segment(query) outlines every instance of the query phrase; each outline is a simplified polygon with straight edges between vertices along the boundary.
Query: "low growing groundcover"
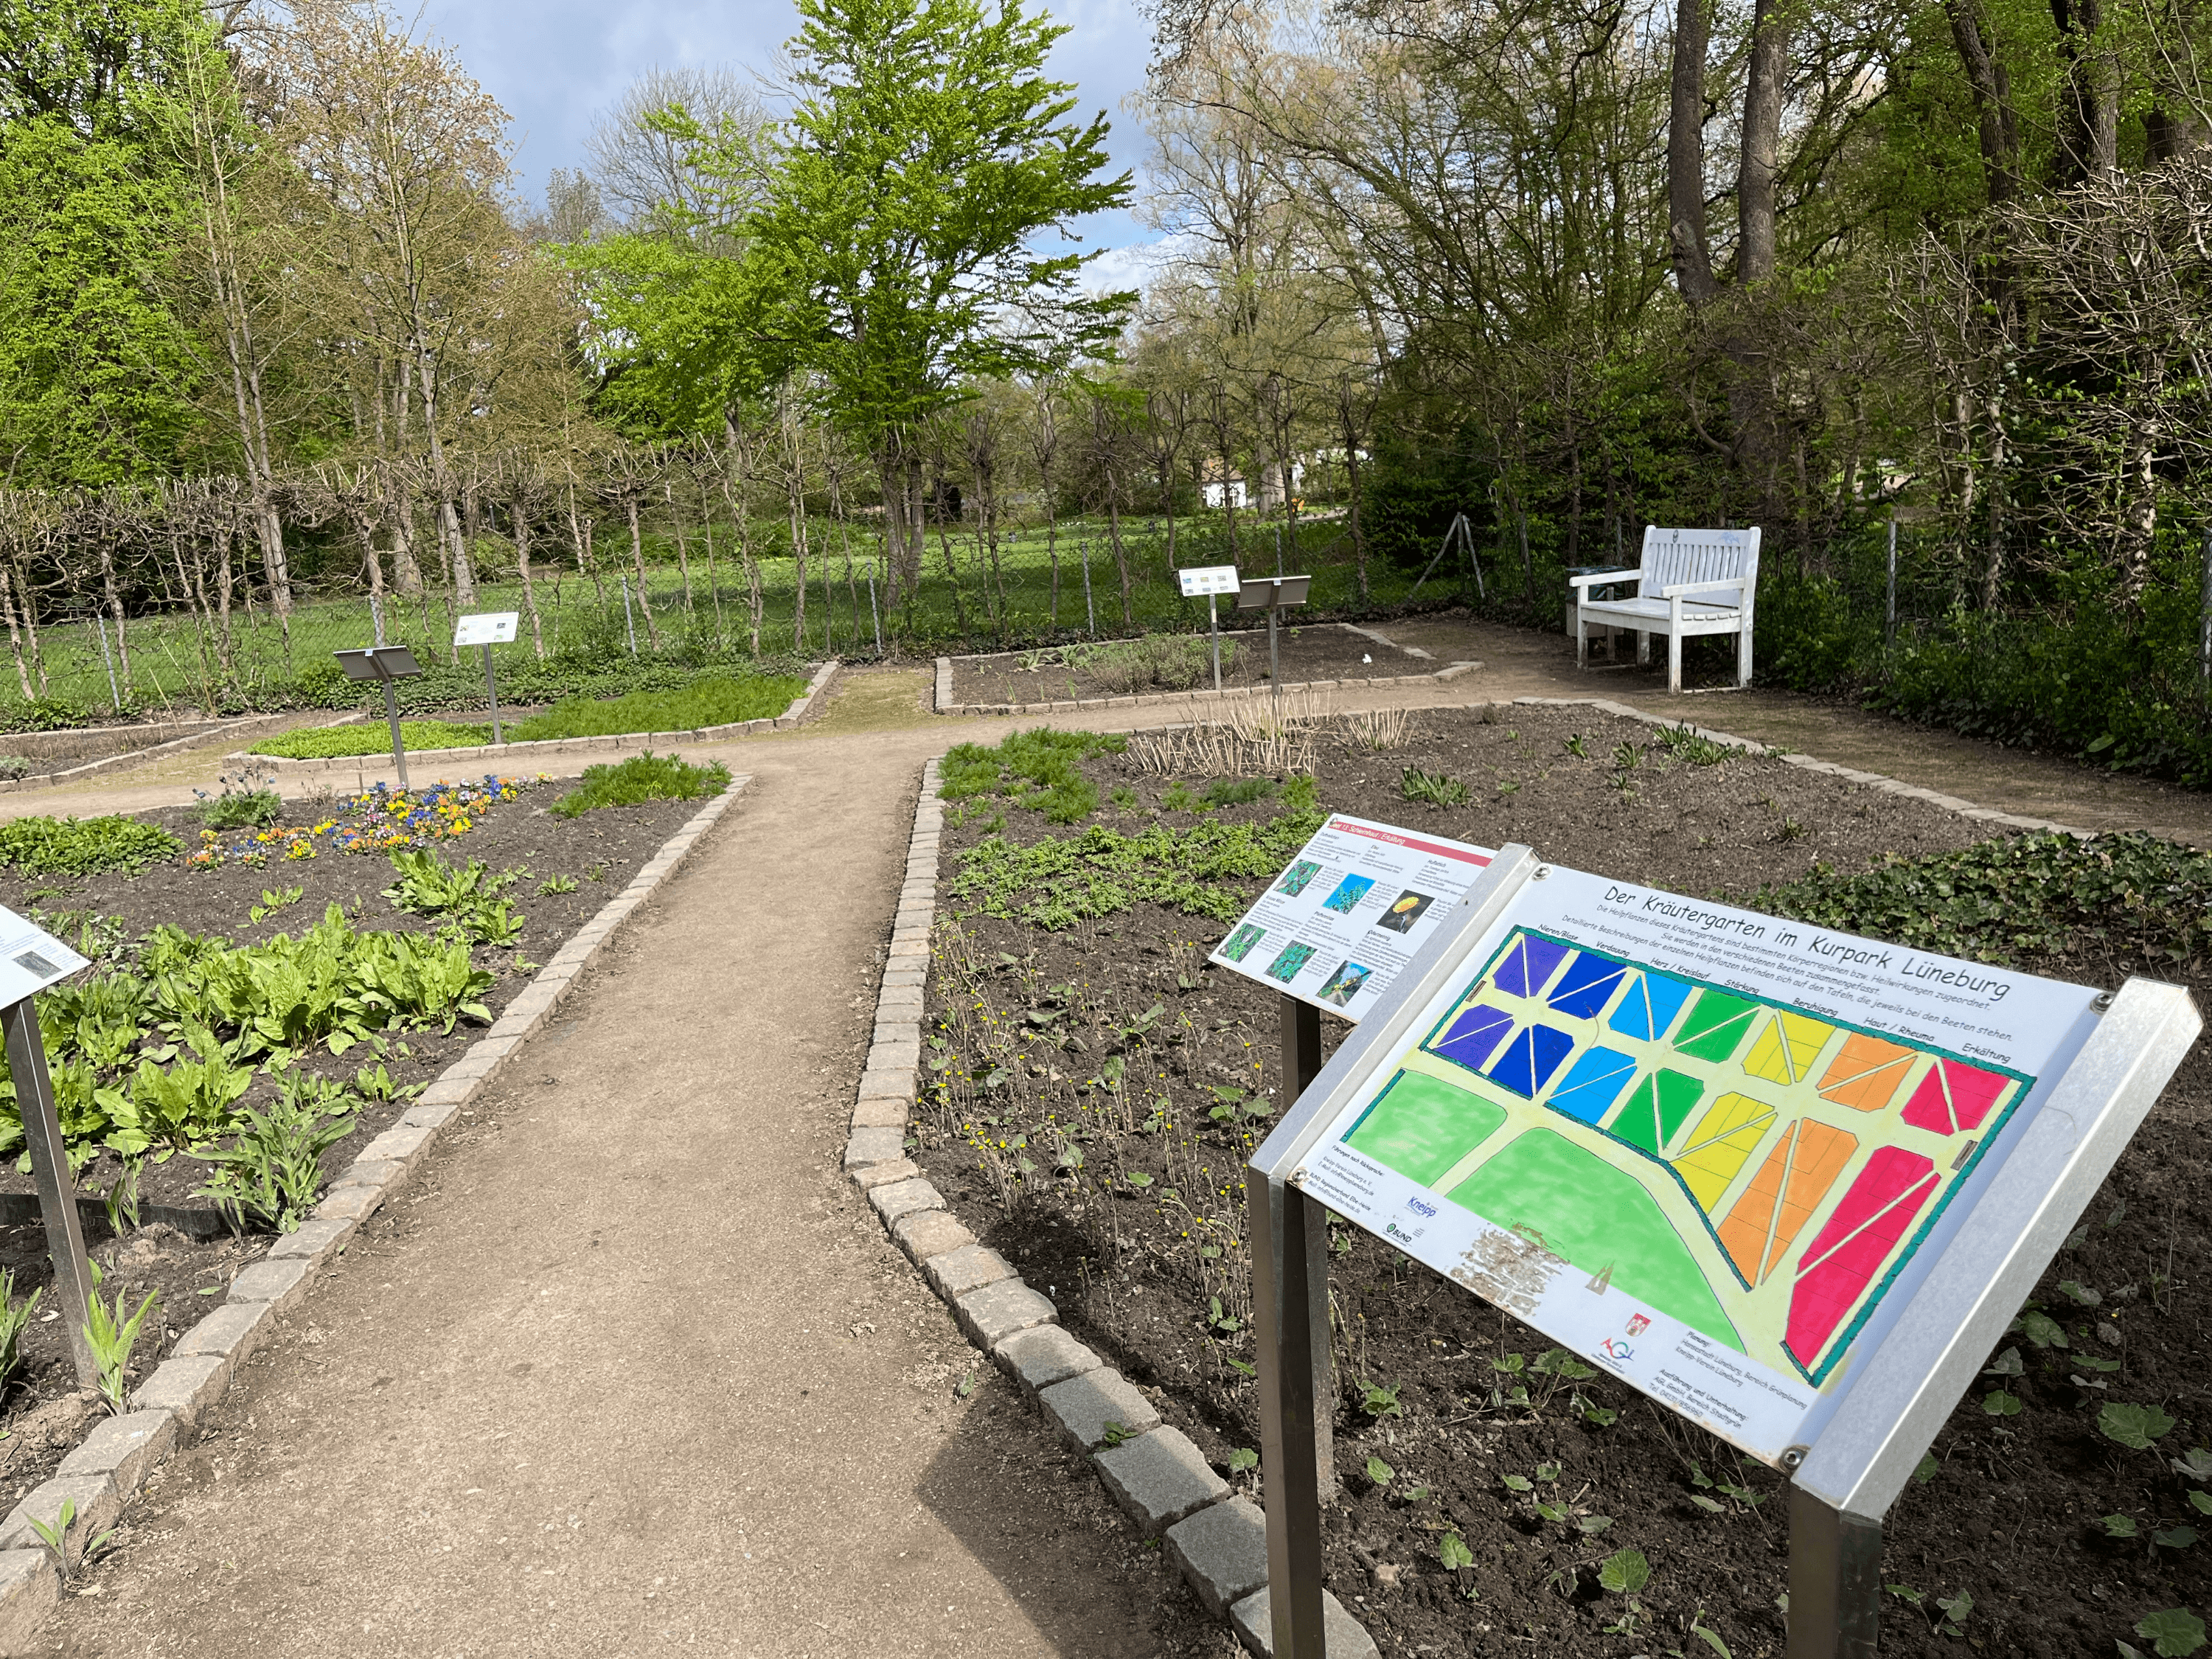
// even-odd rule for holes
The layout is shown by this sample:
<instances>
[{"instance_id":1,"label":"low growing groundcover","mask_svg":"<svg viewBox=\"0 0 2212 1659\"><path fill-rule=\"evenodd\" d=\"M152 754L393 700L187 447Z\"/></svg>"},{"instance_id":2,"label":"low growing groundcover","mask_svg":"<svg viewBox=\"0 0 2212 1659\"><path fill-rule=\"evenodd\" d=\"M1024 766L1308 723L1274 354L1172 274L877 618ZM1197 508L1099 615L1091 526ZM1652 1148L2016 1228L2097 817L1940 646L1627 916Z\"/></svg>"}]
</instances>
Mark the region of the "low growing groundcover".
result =
<instances>
[{"instance_id":1,"label":"low growing groundcover","mask_svg":"<svg viewBox=\"0 0 2212 1659\"><path fill-rule=\"evenodd\" d=\"M335 1173L495 1019L533 973L698 810L694 800L644 800L566 819L547 811L568 786L495 777L470 785L294 799L267 841L226 834L210 859L191 806L124 821L174 839L169 856L141 866L70 877L0 867L0 904L40 918L79 945L95 967L39 1000L55 1088L82 1194L113 1196L120 1229L91 1225L88 1241L131 1311L150 1291L160 1298L142 1328L132 1365L143 1376L208 1307L239 1265L265 1249L276 1222L251 1170L230 1176L244 1237L197 1240L163 1224L131 1225L126 1212L134 1194L143 1221L169 1206L207 1213L215 1205L194 1191L222 1179L240 1146L287 1129L298 1158ZM0 1424L15 1451L0 1467L0 1502L13 1499L53 1470L82 1423L64 1322L33 1319L21 1332L21 1367L0 1388ZM0 1226L0 1260L15 1306L50 1283L42 1230ZM4 1068L0 1068L0 1190L30 1193Z\"/></svg>"},{"instance_id":2,"label":"low growing groundcover","mask_svg":"<svg viewBox=\"0 0 2212 1659\"><path fill-rule=\"evenodd\" d=\"M1212 944L1328 809L1495 846L1520 840L1559 863L2095 984L2143 971L2212 995L2212 859L2148 837L2002 836L1929 805L1588 709L1505 708L1320 724L1269 769L1256 749L1182 734L1081 748L1034 737L970 757L947 823L915 1156L969 1225L1057 1301L1063 1322L1127 1372L1240 1489L1258 1490L1243 1165L1279 1110L1278 998L1205 962ZM1486 1654L1513 1644L1571 1655L1781 1654L1788 1534L1784 1482L1367 1234L1333 1228L1337 1500L1326 1510L1328 1583L1393 1653ZM1881 1649L1887 1655L2187 1653L2212 1602L2212 1413L2203 1407L2212 1184L2201 1128L2212 1094L2202 1047L2191 1055L1890 1516ZM1024 769L1052 751L1075 772L1042 791Z\"/></svg>"},{"instance_id":3,"label":"low growing groundcover","mask_svg":"<svg viewBox=\"0 0 2212 1659\"><path fill-rule=\"evenodd\" d=\"M501 736L510 743L645 732L686 731L781 715L808 684L805 678L789 674L707 678L679 690L637 691L610 699L568 698L518 720L501 720ZM249 753L282 758L333 758L390 752L389 723L372 719L338 726L304 728L268 737L252 744ZM440 720L402 720L402 741L410 751L484 745L493 743L491 725Z\"/></svg>"}]
</instances>

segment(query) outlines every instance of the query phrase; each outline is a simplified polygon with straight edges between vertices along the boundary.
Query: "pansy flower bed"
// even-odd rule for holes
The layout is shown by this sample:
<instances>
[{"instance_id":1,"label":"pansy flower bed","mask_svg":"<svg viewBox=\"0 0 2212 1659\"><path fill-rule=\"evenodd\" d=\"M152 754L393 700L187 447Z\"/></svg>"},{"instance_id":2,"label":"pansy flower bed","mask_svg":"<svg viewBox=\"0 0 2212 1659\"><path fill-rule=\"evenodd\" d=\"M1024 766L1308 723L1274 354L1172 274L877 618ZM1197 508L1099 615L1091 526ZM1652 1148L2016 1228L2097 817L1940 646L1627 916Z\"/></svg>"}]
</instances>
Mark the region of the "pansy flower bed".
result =
<instances>
[{"instance_id":1,"label":"pansy flower bed","mask_svg":"<svg viewBox=\"0 0 2212 1659\"><path fill-rule=\"evenodd\" d=\"M487 774L481 781L457 783L440 781L417 790L394 789L383 783L325 804L312 821L222 834L208 828L199 830L199 848L185 860L188 868L206 871L233 866L258 869L274 862L299 862L330 852L349 854L387 854L395 850L422 848L470 833L489 814L520 798L532 786L529 781Z\"/></svg>"}]
</instances>

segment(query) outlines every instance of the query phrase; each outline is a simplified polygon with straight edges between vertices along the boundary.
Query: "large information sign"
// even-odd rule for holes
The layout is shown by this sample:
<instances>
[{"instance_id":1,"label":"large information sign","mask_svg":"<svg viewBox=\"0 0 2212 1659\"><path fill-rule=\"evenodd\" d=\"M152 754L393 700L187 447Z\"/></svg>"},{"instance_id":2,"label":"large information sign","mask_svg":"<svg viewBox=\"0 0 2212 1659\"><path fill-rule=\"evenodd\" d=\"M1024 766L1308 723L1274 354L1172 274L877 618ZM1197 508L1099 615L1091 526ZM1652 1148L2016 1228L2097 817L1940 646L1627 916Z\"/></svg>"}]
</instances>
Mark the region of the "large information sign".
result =
<instances>
[{"instance_id":1,"label":"large information sign","mask_svg":"<svg viewBox=\"0 0 2212 1659\"><path fill-rule=\"evenodd\" d=\"M2097 1024L2094 990L1877 942L1553 866L1523 885L1417 1015L1395 1051L1381 1053L1288 1179L1333 1208L1745 1450L1771 1462L1810 1441L1850 1380L1855 1357L1870 1353Z\"/></svg>"},{"instance_id":2,"label":"large information sign","mask_svg":"<svg viewBox=\"0 0 2212 1659\"><path fill-rule=\"evenodd\" d=\"M1212 961L1354 1022L1359 1020L1495 855L1488 849L1339 814L1331 817L1212 952Z\"/></svg>"}]
</instances>

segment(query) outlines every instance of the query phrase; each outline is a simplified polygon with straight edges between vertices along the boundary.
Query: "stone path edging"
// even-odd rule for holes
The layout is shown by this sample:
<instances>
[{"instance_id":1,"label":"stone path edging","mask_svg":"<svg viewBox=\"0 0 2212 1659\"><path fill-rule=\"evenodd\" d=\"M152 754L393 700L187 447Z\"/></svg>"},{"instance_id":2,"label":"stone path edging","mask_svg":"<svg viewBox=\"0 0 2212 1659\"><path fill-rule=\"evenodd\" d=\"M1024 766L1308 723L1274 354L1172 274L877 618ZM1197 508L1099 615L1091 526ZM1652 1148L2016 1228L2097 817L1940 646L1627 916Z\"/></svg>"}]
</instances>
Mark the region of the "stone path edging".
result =
<instances>
[{"instance_id":1,"label":"stone path edging","mask_svg":"<svg viewBox=\"0 0 2212 1659\"><path fill-rule=\"evenodd\" d=\"M141 749L124 751L56 772L34 775L15 780L0 780L0 793L46 789L98 773L138 764L175 750L204 744L213 737L226 735L225 727L234 731L284 718L282 713L239 717L230 720L216 722L200 731ZM225 757L232 761L242 758L235 754Z\"/></svg>"},{"instance_id":2,"label":"stone path edging","mask_svg":"<svg viewBox=\"0 0 2212 1659\"><path fill-rule=\"evenodd\" d=\"M1270 1652L1265 1517L1258 1506L1231 1491L1186 1435L1163 1423L1150 1402L1115 1369L1059 1326L1056 1307L951 1215L942 1197L905 1153L920 1066L944 810L938 795L940 759L927 762L868 1054L857 1091L842 1165L972 1343L1009 1375L1075 1450L1089 1455L1099 1479L1146 1538L1155 1539L1212 1617L1230 1622L1242 1643L1256 1654ZM1376 1644L1336 1598L1324 1592L1329 1659L1375 1659Z\"/></svg>"},{"instance_id":3,"label":"stone path edging","mask_svg":"<svg viewBox=\"0 0 2212 1659\"><path fill-rule=\"evenodd\" d=\"M1971 818L2023 830L2065 834L2087 840L2098 832L1996 810L1881 775L1866 772L1800 753L1786 752L1775 757L1790 764L1836 776L1891 794L1919 800ZM1554 707L1589 707L1650 725L1678 726L1724 745L1761 754L1772 752L1765 744L1651 714L1630 705L1603 699L1522 697L1513 700L1517 706Z\"/></svg>"},{"instance_id":4,"label":"stone path edging","mask_svg":"<svg viewBox=\"0 0 2212 1659\"><path fill-rule=\"evenodd\" d=\"M1256 697L1265 694L1265 685L1150 694L1019 704L958 704L951 702L951 658L937 658L936 714L960 717L988 717L1073 712L1094 709L1188 704L1195 708L1242 697ZM1361 677L1283 684L1283 692L1358 688L1387 684L1449 682L1485 667L1480 660L1455 662L1438 670L1417 674ZM1430 654L1393 645L1393 648L1425 657ZM1365 629L1352 629L1354 632L1381 640Z\"/></svg>"},{"instance_id":5,"label":"stone path edging","mask_svg":"<svg viewBox=\"0 0 2212 1659\"><path fill-rule=\"evenodd\" d=\"M60 1581L30 1522L57 1527L64 1501L76 1505L64 1547L76 1559L88 1540L111 1527L148 1478L223 1395L239 1366L307 1292L316 1273L344 1249L357 1229L405 1180L443 1127L549 1017L609 936L682 862L697 839L720 817L750 781L740 774L672 836L627 885L562 946L483 1036L444 1071L395 1124L374 1139L331 1184L308 1218L233 1279L225 1300L177 1339L169 1356L133 1391L131 1413L100 1420L49 1480L33 1489L0 1521L0 1655L22 1655L59 1598Z\"/></svg>"},{"instance_id":6,"label":"stone path edging","mask_svg":"<svg viewBox=\"0 0 2212 1659\"><path fill-rule=\"evenodd\" d=\"M536 740L409 752L409 759L437 766L454 762L518 758L525 762L550 755L646 748L657 744L720 742L758 732L799 726L842 663L835 659L822 664L805 689L781 715L687 730ZM376 754L297 759L237 751L225 757L227 761L265 768L280 774L359 769L377 759Z\"/></svg>"}]
</instances>

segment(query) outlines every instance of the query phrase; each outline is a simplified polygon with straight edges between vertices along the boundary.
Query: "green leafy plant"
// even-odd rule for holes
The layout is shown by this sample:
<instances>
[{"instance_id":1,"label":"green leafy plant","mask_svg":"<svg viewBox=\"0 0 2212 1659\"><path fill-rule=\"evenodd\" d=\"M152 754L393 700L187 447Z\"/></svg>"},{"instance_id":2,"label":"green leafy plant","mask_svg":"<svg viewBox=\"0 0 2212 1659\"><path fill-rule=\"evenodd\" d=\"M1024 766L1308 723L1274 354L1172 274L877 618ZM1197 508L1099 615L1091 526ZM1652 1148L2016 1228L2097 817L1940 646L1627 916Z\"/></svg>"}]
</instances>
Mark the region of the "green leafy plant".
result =
<instances>
[{"instance_id":1,"label":"green leafy plant","mask_svg":"<svg viewBox=\"0 0 2212 1659\"><path fill-rule=\"evenodd\" d=\"M1127 740L1116 736L1058 731L1042 726L1010 734L994 747L965 743L948 750L940 767L940 798L952 802L988 795L1002 796L1021 809L1041 813L1048 822L1064 824L1079 823L1097 811L1100 799L1097 786L1083 774L1080 763L1096 752L1123 752Z\"/></svg>"},{"instance_id":2,"label":"green leafy plant","mask_svg":"<svg viewBox=\"0 0 2212 1659\"><path fill-rule=\"evenodd\" d=\"M140 1209L138 1189L143 1165L137 1158L125 1158L119 1171L101 1199L103 1210L111 1236L120 1238L137 1230L139 1224Z\"/></svg>"},{"instance_id":3,"label":"green leafy plant","mask_svg":"<svg viewBox=\"0 0 2212 1659\"><path fill-rule=\"evenodd\" d=\"M1686 724L1660 727L1654 732L1654 741L1672 757L1694 766L1706 767L1719 764L1735 757L1739 751L1699 733Z\"/></svg>"},{"instance_id":4,"label":"green leafy plant","mask_svg":"<svg viewBox=\"0 0 2212 1659\"><path fill-rule=\"evenodd\" d=\"M304 896L304 887L296 885L281 890L264 890L259 903L251 907L248 913L250 920L258 923L278 911L299 902Z\"/></svg>"},{"instance_id":5,"label":"green leafy plant","mask_svg":"<svg viewBox=\"0 0 2212 1659\"><path fill-rule=\"evenodd\" d=\"M1360 1409L1372 1419L1403 1416L1404 1413L1399 1396L1402 1383L1384 1387L1370 1382L1363 1382Z\"/></svg>"},{"instance_id":6,"label":"green leafy plant","mask_svg":"<svg viewBox=\"0 0 2212 1659\"><path fill-rule=\"evenodd\" d=\"M728 787L731 775L726 766L718 762L694 765L673 756L658 756L649 750L617 763L602 763L586 769L578 787L563 796L550 810L556 816L571 819L588 811L659 799L695 799L717 796Z\"/></svg>"},{"instance_id":7,"label":"green leafy plant","mask_svg":"<svg viewBox=\"0 0 2212 1659\"><path fill-rule=\"evenodd\" d=\"M300 759L336 758L391 754L389 725L380 720L304 728L263 738L249 746L249 754L280 758ZM401 721L401 742L410 753L489 744L492 741L489 726L412 718Z\"/></svg>"},{"instance_id":8,"label":"green leafy plant","mask_svg":"<svg viewBox=\"0 0 2212 1659\"><path fill-rule=\"evenodd\" d=\"M2134 1626L2135 1634L2153 1644L2153 1651L2163 1659L2183 1659L2204 1647L2207 1634L2204 1621L2184 1607L2148 1613Z\"/></svg>"},{"instance_id":9,"label":"green leafy plant","mask_svg":"<svg viewBox=\"0 0 2212 1659\"><path fill-rule=\"evenodd\" d=\"M0 824L0 864L25 875L80 878L111 872L135 874L153 864L172 860L182 852L182 842L166 830L125 816L106 816L86 819L30 817Z\"/></svg>"},{"instance_id":10,"label":"green leafy plant","mask_svg":"<svg viewBox=\"0 0 2212 1659\"><path fill-rule=\"evenodd\" d=\"M21 1364L21 1338L33 1318L43 1296L44 1286L36 1287L19 1302L16 1297L14 1269L0 1269L0 1388L12 1381Z\"/></svg>"},{"instance_id":11,"label":"green leafy plant","mask_svg":"<svg viewBox=\"0 0 2212 1659\"><path fill-rule=\"evenodd\" d=\"M2175 1420L2156 1406L2114 1401L2103 1406L2098 1418L2099 1430L2108 1438L2130 1449L2148 1449L2175 1426Z\"/></svg>"},{"instance_id":12,"label":"green leafy plant","mask_svg":"<svg viewBox=\"0 0 2212 1659\"><path fill-rule=\"evenodd\" d=\"M115 1536L118 1528L111 1528L87 1542L76 1561L70 1561L67 1551L69 1534L75 1524L78 1512L73 1498L64 1498L57 1514L56 1522L51 1525L34 1517L28 1517L28 1524L42 1547L53 1559L58 1575L65 1581L100 1553Z\"/></svg>"},{"instance_id":13,"label":"green leafy plant","mask_svg":"<svg viewBox=\"0 0 2212 1659\"><path fill-rule=\"evenodd\" d=\"M278 1097L260 1112L246 1111L245 1123L231 1144L216 1150L188 1153L213 1166L212 1173L193 1194L208 1200L228 1217L234 1228L288 1233L296 1230L322 1190L321 1153L351 1132L356 1121L354 1103L333 1085L310 1073L288 1072L281 1075Z\"/></svg>"},{"instance_id":14,"label":"green leafy plant","mask_svg":"<svg viewBox=\"0 0 2212 1659\"><path fill-rule=\"evenodd\" d=\"M541 896L573 893L577 890L579 883L572 877L555 874L540 882L535 890Z\"/></svg>"},{"instance_id":15,"label":"green leafy plant","mask_svg":"<svg viewBox=\"0 0 2212 1659\"><path fill-rule=\"evenodd\" d=\"M1133 1437L1132 1431L1117 1421L1109 1419L1103 1425L1102 1437L1103 1443L1109 1447L1117 1446Z\"/></svg>"},{"instance_id":16,"label":"green leafy plant","mask_svg":"<svg viewBox=\"0 0 2212 1659\"><path fill-rule=\"evenodd\" d=\"M125 1316L126 1294L118 1289L112 1309L103 1301L95 1275L94 1287L88 1298L87 1315L82 1333L99 1372L98 1391L112 1413L121 1415L128 1407L127 1370L141 1324L159 1300L159 1291L149 1291L135 1312Z\"/></svg>"},{"instance_id":17,"label":"green leafy plant","mask_svg":"<svg viewBox=\"0 0 2212 1659\"><path fill-rule=\"evenodd\" d=\"M1600 1565L1598 1578L1601 1589L1611 1594L1632 1595L1641 1591L1650 1582L1652 1571L1648 1559L1641 1551L1625 1547L1607 1558Z\"/></svg>"},{"instance_id":18,"label":"green leafy plant","mask_svg":"<svg viewBox=\"0 0 2212 1659\"><path fill-rule=\"evenodd\" d=\"M218 775L218 792L213 794L196 788L193 793L199 804L196 814L205 827L220 831L276 825L283 814L283 799L274 787L274 775L243 771Z\"/></svg>"},{"instance_id":19,"label":"green leafy plant","mask_svg":"<svg viewBox=\"0 0 2212 1659\"><path fill-rule=\"evenodd\" d=\"M1446 1570L1454 1571L1473 1565L1474 1559L1472 1552L1457 1531L1446 1531L1439 1540L1437 1553L1438 1560Z\"/></svg>"},{"instance_id":20,"label":"green leafy plant","mask_svg":"<svg viewBox=\"0 0 2212 1659\"><path fill-rule=\"evenodd\" d=\"M513 912L511 902L499 896L526 873L511 869L493 874L483 861L471 859L462 867L447 864L434 848L395 850L389 857L398 880L382 895L404 911L450 922L469 941L503 946L512 945L522 931L523 921Z\"/></svg>"},{"instance_id":21,"label":"green leafy plant","mask_svg":"<svg viewBox=\"0 0 2212 1659\"><path fill-rule=\"evenodd\" d=\"M1231 1449L1226 1460L1228 1470L1232 1475L1246 1472L1257 1468L1260 1461L1258 1451L1247 1448Z\"/></svg>"},{"instance_id":22,"label":"green leafy plant","mask_svg":"<svg viewBox=\"0 0 2212 1659\"><path fill-rule=\"evenodd\" d=\"M1434 773L1410 766L1401 769L1401 793L1403 799L1437 809L1467 805L1472 794L1466 782L1441 773Z\"/></svg>"},{"instance_id":23,"label":"green leafy plant","mask_svg":"<svg viewBox=\"0 0 2212 1659\"><path fill-rule=\"evenodd\" d=\"M1366 1460L1364 1471L1370 1481L1378 1488L1387 1487L1395 1478L1396 1471L1390 1465L1376 1455L1370 1455Z\"/></svg>"}]
</instances>

